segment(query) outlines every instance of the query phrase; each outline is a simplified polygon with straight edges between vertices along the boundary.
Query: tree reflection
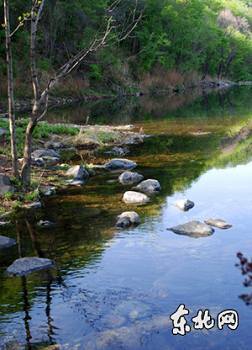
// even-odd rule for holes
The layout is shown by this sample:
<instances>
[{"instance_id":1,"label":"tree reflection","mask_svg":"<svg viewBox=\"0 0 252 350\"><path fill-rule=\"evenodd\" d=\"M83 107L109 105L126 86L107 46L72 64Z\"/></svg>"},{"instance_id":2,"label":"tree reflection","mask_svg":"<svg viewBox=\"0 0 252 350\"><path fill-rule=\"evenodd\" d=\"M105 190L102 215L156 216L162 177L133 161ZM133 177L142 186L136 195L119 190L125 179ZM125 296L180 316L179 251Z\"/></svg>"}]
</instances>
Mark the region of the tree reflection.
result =
<instances>
[{"instance_id":1,"label":"tree reflection","mask_svg":"<svg viewBox=\"0 0 252 350\"><path fill-rule=\"evenodd\" d=\"M32 318L30 315L30 311L31 307L29 300L29 292L27 284L27 277L23 276L19 278L21 278L22 294L24 317L23 319L26 336L26 346L28 350L32 350L32 345L31 341L32 339L32 335L30 326L30 322ZM46 285L46 289L45 312L47 320L47 333L49 344L54 344L53 336L55 327L53 325L53 318L51 314L51 305L52 299L51 295L52 289L52 284L55 280L51 272L49 270L45 271ZM32 243L34 252L39 258L45 257L45 255L41 248L39 243L37 239L35 231L32 226L28 220L26 220L26 226L30 236ZM21 229L18 222L16 222L17 242L18 254L19 258L22 258L22 246L21 244L22 240L21 233Z\"/></svg>"},{"instance_id":2,"label":"tree reflection","mask_svg":"<svg viewBox=\"0 0 252 350\"><path fill-rule=\"evenodd\" d=\"M243 284L246 287L252 287L252 260L248 260L243 254L239 252L237 255L239 262L236 266L239 267L242 273L242 275L246 276L244 281ZM246 304L247 305L252 305L252 293L246 293L248 294L244 294L240 295L240 297Z\"/></svg>"}]
</instances>

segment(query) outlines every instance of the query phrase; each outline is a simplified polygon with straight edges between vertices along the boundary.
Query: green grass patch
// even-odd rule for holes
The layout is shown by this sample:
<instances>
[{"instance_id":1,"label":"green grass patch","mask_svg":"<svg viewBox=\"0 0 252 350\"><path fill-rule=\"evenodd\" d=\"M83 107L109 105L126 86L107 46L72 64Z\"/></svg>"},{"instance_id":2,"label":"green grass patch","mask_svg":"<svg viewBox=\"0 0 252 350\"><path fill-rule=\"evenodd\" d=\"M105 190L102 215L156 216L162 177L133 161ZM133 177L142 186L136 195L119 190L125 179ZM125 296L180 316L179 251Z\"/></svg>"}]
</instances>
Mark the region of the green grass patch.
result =
<instances>
[{"instance_id":1,"label":"green grass patch","mask_svg":"<svg viewBox=\"0 0 252 350\"><path fill-rule=\"evenodd\" d=\"M65 125L57 125L51 124L47 122L42 122L37 125L34 131L33 136L35 142L40 140L44 140L48 139L51 134L64 135L68 135L73 136L78 134L79 130L73 127L69 127ZM18 157L22 155L24 143L26 129L29 119L21 119L16 121L16 137L17 143ZM7 135L6 139L7 143L7 147L0 146L2 154L9 155L10 149L10 137L8 120L0 119L0 127L7 129Z\"/></svg>"}]
</instances>

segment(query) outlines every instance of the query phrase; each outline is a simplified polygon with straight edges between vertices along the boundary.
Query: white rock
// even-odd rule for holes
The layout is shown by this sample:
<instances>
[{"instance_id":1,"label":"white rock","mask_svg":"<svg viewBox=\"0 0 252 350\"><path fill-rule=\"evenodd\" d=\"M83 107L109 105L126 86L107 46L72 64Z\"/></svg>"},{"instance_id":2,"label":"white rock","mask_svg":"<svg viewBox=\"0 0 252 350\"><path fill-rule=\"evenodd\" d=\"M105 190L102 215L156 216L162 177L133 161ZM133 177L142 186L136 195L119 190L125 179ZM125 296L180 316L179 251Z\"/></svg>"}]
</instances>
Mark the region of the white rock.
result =
<instances>
[{"instance_id":1,"label":"white rock","mask_svg":"<svg viewBox=\"0 0 252 350\"><path fill-rule=\"evenodd\" d=\"M150 198L146 195L142 193L132 191L128 191L124 193L123 200L126 204L145 204L149 202L150 200Z\"/></svg>"},{"instance_id":2,"label":"white rock","mask_svg":"<svg viewBox=\"0 0 252 350\"><path fill-rule=\"evenodd\" d=\"M195 206L194 202L191 201L187 199L180 199L182 200L178 200L174 203L175 205L175 206L184 211L188 211L194 207Z\"/></svg>"}]
</instances>

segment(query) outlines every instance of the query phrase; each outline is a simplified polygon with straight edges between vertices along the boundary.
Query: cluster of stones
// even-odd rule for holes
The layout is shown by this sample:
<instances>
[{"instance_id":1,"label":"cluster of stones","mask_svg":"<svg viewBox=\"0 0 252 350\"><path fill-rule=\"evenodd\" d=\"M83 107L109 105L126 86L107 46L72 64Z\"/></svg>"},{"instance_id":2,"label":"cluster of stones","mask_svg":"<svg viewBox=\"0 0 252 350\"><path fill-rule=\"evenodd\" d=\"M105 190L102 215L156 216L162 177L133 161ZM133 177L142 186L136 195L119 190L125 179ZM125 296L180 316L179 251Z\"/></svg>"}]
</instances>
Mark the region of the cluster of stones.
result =
<instances>
[{"instance_id":1,"label":"cluster of stones","mask_svg":"<svg viewBox=\"0 0 252 350\"><path fill-rule=\"evenodd\" d=\"M214 228L225 229L231 229L232 225L221 219L215 219L211 218L204 221L204 223L196 220L188 222L184 224L169 228L168 230L180 235L183 235L195 238L206 237L211 235L215 232ZM183 211L188 211L195 206L194 202L187 199L180 199L175 202L174 205Z\"/></svg>"},{"instance_id":2,"label":"cluster of stones","mask_svg":"<svg viewBox=\"0 0 252 350\"><path fill-rule=\"evenodd\" d=\"M151 196L160 192L161 188L160 184L157 180L151 179L144 180L143 175L132 171L137 165L136 163L130 160L126 159L117 158L111 160L104 165L105 169L111 172L119 172L120 174L118 180L121 185L126 186L134 186L128 191L124 192L122 199L125 204L130 205L143 205L149 203L151 199ZM134 211L126 211L117 217L116 228L127 228L131 226L139 225L141 221L139 215Z\"/></svg>"}]
</instances>

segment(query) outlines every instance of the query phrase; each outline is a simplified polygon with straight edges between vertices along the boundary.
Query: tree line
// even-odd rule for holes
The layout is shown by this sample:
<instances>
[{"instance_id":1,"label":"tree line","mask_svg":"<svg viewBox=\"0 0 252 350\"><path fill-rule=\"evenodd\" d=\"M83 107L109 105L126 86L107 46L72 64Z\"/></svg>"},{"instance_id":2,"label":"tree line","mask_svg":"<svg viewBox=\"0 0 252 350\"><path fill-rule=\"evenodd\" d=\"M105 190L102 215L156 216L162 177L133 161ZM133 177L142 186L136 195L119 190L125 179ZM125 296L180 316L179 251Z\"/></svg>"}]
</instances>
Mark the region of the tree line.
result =
<instances>
[{"instance_id":1,"label":"tree line","mask_svg":"<svg viewBox=\"0 0 252 350\"><path fill-rule=\"evenodd\" d=\"M182 75L196 71L201 80L211 76L219 79L252 80L252 8L250 0L99 0L77 0L69 2L68 0L0 0L0 4L4 11L1 19L2 27L0 31L0 67L1 79L8 81L7 85L13 168L13 172L16 177L20 176L25 187L29 187L31 162L32 134L37 124L46 114L50 95L64 78L75 72L102 84L104 79L112 86L113 82L125 69L126 62L130 77L138 82L145 72L153 73L157 67L168 72L173 70ZM25 138L24 156L21 172L18 171L15 140L15 82L18 78L25 81L33 99L32 111Z\"/></svg>"}]
</instances>

